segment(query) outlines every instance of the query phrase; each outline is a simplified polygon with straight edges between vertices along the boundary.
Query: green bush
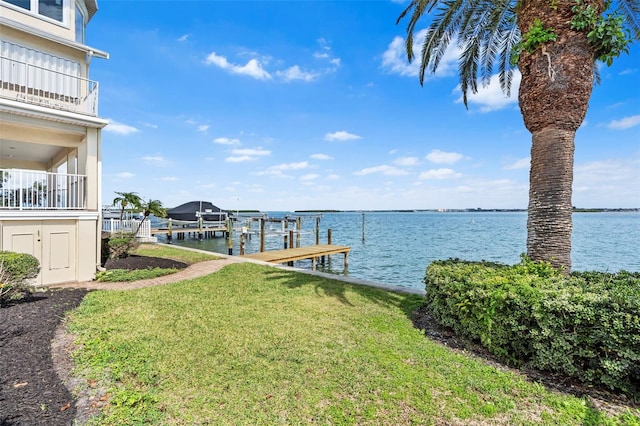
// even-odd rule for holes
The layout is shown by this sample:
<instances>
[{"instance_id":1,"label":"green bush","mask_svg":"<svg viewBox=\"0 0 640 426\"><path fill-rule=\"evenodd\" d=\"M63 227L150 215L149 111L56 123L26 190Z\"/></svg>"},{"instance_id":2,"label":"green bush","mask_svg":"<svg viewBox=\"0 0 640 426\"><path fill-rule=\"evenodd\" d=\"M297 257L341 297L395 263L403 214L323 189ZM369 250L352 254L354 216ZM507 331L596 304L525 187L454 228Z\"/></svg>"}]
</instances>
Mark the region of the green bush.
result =
<instances>
[{"instance_id":1,"label":"green bush","mask_svg":"<svg viewBox=\"0 0 640 426\"><path fill-rule=\"evenodd\" d=\"M28 285L28 279L36 277L39 271L39 261L33 256L28 254L0 251L0 305L10 299L19 297L27 291Z\"/></svg>"},{"instance_id":2,"label":"green bush","mask_svg":"<svg viewBox=\"0 0 640 426\"><path fill-rule=\"evenodd\" d=\"M640 273L620 272L616 274L596 272L574 273L565 277L546 263L535 263L523 257L523 262L513 266L484 262L466 262L455 259L434 262L427 269L425 278L427 305L434 316L441 324L451 328L460 335L480 342L495 355L512 364L524 364L536 368L566 375L587 383L603 385L637 397L640 391Z\"/></svg>"},{"instance_id":3,"label":"green bush","mask_svg":"<svg viewBox=\"0 0 640 426\"><path fill-rule=\"evenodd\" d=\"M135 233L123 233L121 234L116 234L110 237L107 242L109 253L109 258L113 259L122 258L129 256L130 252L136 249L139 245L139 241L135 237Z\"/></svg>"}]
</instances>

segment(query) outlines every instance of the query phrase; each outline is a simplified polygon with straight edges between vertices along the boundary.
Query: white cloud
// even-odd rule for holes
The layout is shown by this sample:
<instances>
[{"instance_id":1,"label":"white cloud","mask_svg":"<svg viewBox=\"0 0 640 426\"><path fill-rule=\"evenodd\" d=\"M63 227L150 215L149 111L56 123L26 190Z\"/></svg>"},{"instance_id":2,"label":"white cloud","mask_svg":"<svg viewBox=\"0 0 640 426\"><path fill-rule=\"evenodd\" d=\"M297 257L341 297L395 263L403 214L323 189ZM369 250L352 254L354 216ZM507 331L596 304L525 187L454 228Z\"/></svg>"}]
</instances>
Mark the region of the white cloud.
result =
<instances>
[{"instance_id":1,"label":"white cloud","mask_svg":"<svg viewBox=\"0 0 640 426\"><path fill-rule=\"evenodd\" d=\"M214 143L224 145L239 145L241 144L240 140L235 138L231 139L226 137L220 137L213 140Z\"/></svg>"},{"instance_id":2,"label":"white cloud","mask_svg":"<svg viewBox=\"0 0 640 426\"><path fill-rule=\"evenodd\" d=\"M310 157L310 158L318 160L330 160L334 159L334 158L328 155L324 154L312 154Z\"/></svg>"},{"instance_id":3,"label":"white cloud","mask_svg":"<svg viewBox=\"0 0 640 426\"><path fill-rule=\"evenodd\" d=\"M635 127L640 125L640 115L632 115L634 116L625 117L619 120L614 120L607 124L607 128L618 130L623 130Z\"/></svg>"},{"instance_id":4,"label":"white cloud","mask_svg":"<svg viewBox=\"0 0 640 426\"><path fill-rule=\"evenodd\" d=\"M463 154L452 152L445 152L436 149L427 154L425 158L431 162L437 164L453 164L457 162L463 158Z\"/></svg>"},{"instance_id":5,"label":"white cloud","mask_svg":"<svg viewBox=\"0 0 640 426\"><path fill-rule=\"evenodd\" d=\"M401 166L414 166L420 164L420 162L419 158L415 157L401 157L394 160L394 164Z\"/></svg>"},{"instance_id":6,"label":"white cloud","mask_svg":"<svg viewBox=\"0 0 640 426\"><path fill-rule=\"evenodd\" d=\"M340 179L340 175L336 174L329 174L327 177L327 179L332 180L336 180Z\"/></svg>"},{"instance_id":7,"label":"white cloud","mask_svg":"<svg viewBox=\"0 0 640 426\"><path fill-rule=\"evenodd\" d=\"M246 155L255 157L260 156L267 156L271 154L271 151L262 149L263 148L250 149L252 148L249 148L245 149L233 149L231 153L234 155Z\"/></svg>"},{"instance_id":8,"label":"white cloud","mask_svg":"<svg viewBox=\"0 0 640 426\"><path fill-rule=\"evenodd\" d=\"M231 152L232 155L226 158L225 157L225 162L237 163L257 160L259 157L271 155L271 151L260 148L251 149L250 147L246 149L233 149Z\"/></svg>"},{"instance_id":9,"label":"white cloud","mask_svg":"<svg viewBox=\"0 0 640 426\"><path fill-rule=\"evenodd\" d=\"M330 141L341 141L354 140L361 139L361 136L349 133L345 131L337 131L333 133L327 133L325 136L325 140Z\"/></svg>"},{"instance_id":10,"label":"white cloud","mask_svg":"<svg viewBox=\"0 0 640 426\"><path fill-rule=\"evenodd\" d=\"M518 100L518 92L522 75L517 69L513 75L512 83L509 97L501 90L498 73L492 76L488 85L486 86L479 85L477 93L468 92L468 105L475 104L480 106L480 112L488 112L501 109L511 105L517 104ZM453 92L459 93L459 97L455 103L463 103L463 98L459 85Z\"/></svg>"},{"instance_id":11,"label":"white cloud","mask_svg":"<svg viewBox=\"0 0 640 426\"><path fill-rule=\"evenodd\" d=\"M225 158L225 162L236 163L251 161L253 161L257 159L257 157L250 156L246 155L240 155L238 156L232 156Z\"/></svg>"},{"instance_id":12,"label":"white cloud","mask_svg":"<svg viewBox=\"0 0 640 426\"><path fill-rule=\"evenodd\" d=\"M158 166L162 166L166 165L170 162L158 154L154 156L145 156L140 158L145 162L145 163Z\"/></svg>"},{"instance_id":13,"label":"white cloud","mask_svg":"<svg viewBox=\"0 0 640 426\"><path fill-rule=\"evenodd\" d=\"M574 205L581 207L637 207L640 202L640 159L637 155L635 158L615 158L579 164L574 166L573 201Z\"/></svg>"},{"instance_id":14,"label":"white cloud","mask_svg":"<svg viewBox=\"0 0 640 426\"><path fill-rule=\"evenodd\" d=\"M208 55L205 61L206 64L211 64L228 71L233 74L246 75L259 80L268 80L272 78L270 74L265 70L257 59L251 59L244 65L231 64L225 57L217 55L214 51Z\"/></svg>"},{"instance_id":15,"label":"white cloud","mask_svg":"<svg viewBox=\"0 0 640 426\"><path fill-rule=\"evenodd\" d=\"M182 42L184 42L188 40L189 36L189 34L185 34L183 35L177 39L177 41Z\"/></svg>"},{"instance_id":16,"label":"white cloud","mask_svg":"<svg viewBox=\"0 0 640 426\"><path fill-rule=\"evenodd\" d=\"M404 38L397 36L393 39L382 56L382 68L394 74L413 77L418 77L421 60L421 53L422 45L427 29L419 31L415 34L414 41L412 48L414 59L412 63L408 62L406 50L406 42ZM434 78L447 76L455 74L457 67L457 62L460 55L460 49L457 48L452 40L441 59L435 74L431 73L429 69L425 72L425 81Z\"/></svg>"},{"instance_id":17,"label":"white cloud","mask_svg":"<svg viewBox=\"0 0 640 426\"><path fill-rule=\"evenodd\" d=\"M209 129L209 125L199 125L197 129L200 132L205 132Z\"/></svg>"},{"instance_id":18,"label":"white cloud","mask_svg":"<svg viewBox=\"0 0 640 426\"><path fill-rule=\"evenodd\" d=\"M155 129L158 128L158 125L152 123L142 122L138 122L144 127L151 128Z\"/></svg>"},{"instance_id":19,"label":"white cloud","mask_svg":"<svg viewBox=\"0 0 640 426\"><path fill-rule=\"evenodd\" d=\"M319 175L317 174L307 174L300 177L301 182L302 181L310 181L319 178Z\"/></svg>"},{"instance_id":20,"label":"white cloud","mask_svg":"<svg viewBox=\"0 0 640 426\"><path fill-rule=\"evenodd\" d=\"M423 172L419 175L419 179L424 180L438 180L451 179L458 178L462 176L461 174L452 169L446 168L441 168L439 169L433 169Z\"/></svg>"},{"instance_id":21,"label":"white cloud","mask_svg":"<svg viewBox=\"0 0 640 426\"><path fill-rule=\"evenodd\" d=\"M307 168L309 166L308 162L304 161L300 162L290 163L285 163L270 167L269 169L272 170L281 170L279 171L288 170L299 170Z\"/></svg>"},{"instance_id":22,"label":"white cloud","mask_svg":"<svg viewBox=\"0 0 640 426\"><path fill-rule=\"evenodd\" d=\"M332 68L328 69L327 72L331 72L336 70L341 64L341 58L335 57L331 54L331 47L327 41L323 38L319 38L317 41L320 47L321 51L313 54L314 58L318 59L325 60L332 65Z\"/></svg>"},{"instance_id":23,"label":"white cloud","mask_svg":"<svg viewBox=\"0 0 640 426\"><path fill-rule=\"evenodd\" d=\"M115 175L119 178L121 178L126 179L135 177L135 174L130 172L122 172Z\"/></svg>"},{"instance_id":24,"label":"white cloud","mask_svg":"<svg viewBox=\"0 0 640 426\"><path fill-rule=\"evenodd\" d=\"M104 131L121 135L128 135L139 132L138 128L114 121L116 120L107 119L109 123L104 129Z\"/></svg>"},{"instance_id":25,"label":"white cloud","mask_svg":"<svg viewBox=\"0 0 640 426\"><path fill-rule=\"evenodd\" d=\"M398 176L402 175L406 175L409 173L405 170L400 169L387 165L382 165L363 169L354 173L354 175L362 176L366 175L379 173L385 175L393 175Z\"/></svg>"},{"instance_id":26,"label":"white cloud","mask_svg":"<svg viewBox=\"0 0 640 426\"><path fill-rule=\"evenodd\" d=\"M530 157L526 157L518 160L512 163L505 166L504 168L505 170L509 170L528 169L530 166Z\"/></svg>"},{"instance_id":27,"label":"white cloud","mask_svg":"<svg viewBox=\"0 0 640 426\"><path fill-rule=\"evenodd\" d=\"M301 81L310 82L315 80L319 77L319 73L315 73L302 71L298 65L294 65L284 71L277 71L276 74L277 75L287 82L299 80Z\"/></svg>"},{"instance_id":28,"label":"white cloud","mask_svg":"<svg viewBox=\"0 0 640 426\"><path fill-rule=\"evenodd\" d=\"M166 177L161 177L160 180L165 181L177 181L178 179L177 177L173 176L164 176Z\"/></svg>"}]
</instances>

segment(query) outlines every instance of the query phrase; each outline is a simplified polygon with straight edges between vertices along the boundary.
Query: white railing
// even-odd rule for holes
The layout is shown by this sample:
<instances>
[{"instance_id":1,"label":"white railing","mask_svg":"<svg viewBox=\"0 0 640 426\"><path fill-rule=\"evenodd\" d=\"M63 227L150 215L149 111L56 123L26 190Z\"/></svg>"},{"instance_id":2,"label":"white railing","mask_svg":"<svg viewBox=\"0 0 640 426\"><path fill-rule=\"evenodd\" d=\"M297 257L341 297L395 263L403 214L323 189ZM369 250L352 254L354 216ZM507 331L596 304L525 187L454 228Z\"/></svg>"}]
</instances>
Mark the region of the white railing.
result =
<instances>
[{"instance_id":1,"label":"white railing","mask_svg":"<svg viewBox=\"0 0 640 426\"><path fill-rule=\"evenodd\" d=\"M98 82L72 75L63 73L5 57L0 55L0 96L48 107L90 115L97 116L98 94Z\"/></svg>"},{"instance_id":2,"label":"white railing","mask_svg":"<svg viewBox=\"0 0 640 426\"><path fill-rule=\"evenodd\" d=\"M0 209L23 210L82 210L86 208L86 176L75 174L66 174L16 169L0 169Z\"/></svg>"},{"instance_id":3,"label":"white railing","mask_svg":"<svg viewBox=\"0 0 640 426\"><path fill-rule=\"evenodd\" d=\"M120 232L127 233L132 233L137 231L136 237L141 238L147 238L151 237L151 224L149 220L142 221L142 225L140 225L141 221L136 219L124 220L115 219L111 218L112 219L103 219L102 224L102 231L107 232L112 234Z\"/></svg>"}]
</instances>

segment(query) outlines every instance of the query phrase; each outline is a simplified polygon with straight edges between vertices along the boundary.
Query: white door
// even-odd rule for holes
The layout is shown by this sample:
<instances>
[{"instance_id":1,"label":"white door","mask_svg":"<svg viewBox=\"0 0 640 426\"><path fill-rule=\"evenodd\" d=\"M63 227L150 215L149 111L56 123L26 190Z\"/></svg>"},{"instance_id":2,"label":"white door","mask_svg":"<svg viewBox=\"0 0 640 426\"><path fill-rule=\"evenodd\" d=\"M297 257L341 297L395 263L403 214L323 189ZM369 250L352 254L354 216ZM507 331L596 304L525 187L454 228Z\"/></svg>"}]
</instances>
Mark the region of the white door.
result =
<instances>
[{"instance_id":1,"label":"white door","mask_svg":"<svg viewBox=\"0 0 640 426\"><path fill-rule=\"evenodd\" d=\"M36 221L32 222L4 222L2 230L2 250L31 254L40 261L40 273L33 283L37 285L45 285L76 280L76 227L73 221Z\"/></svg>"}]
</instances>

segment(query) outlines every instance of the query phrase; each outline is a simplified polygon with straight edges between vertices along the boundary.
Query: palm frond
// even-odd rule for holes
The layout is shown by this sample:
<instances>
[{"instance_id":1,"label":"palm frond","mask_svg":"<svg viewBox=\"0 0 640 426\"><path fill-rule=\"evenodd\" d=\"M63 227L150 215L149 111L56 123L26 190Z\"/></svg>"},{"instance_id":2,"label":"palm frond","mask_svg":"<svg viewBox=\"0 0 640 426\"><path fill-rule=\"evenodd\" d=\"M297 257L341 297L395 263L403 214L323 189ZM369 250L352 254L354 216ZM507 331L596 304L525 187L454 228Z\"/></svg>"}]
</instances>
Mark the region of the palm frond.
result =
<instances>
[{"instance_id":1,"label":"palm frond","mask_svg":"<svg viewBox=\"0 0 640 426\"><path fill-rule=\"evenodd\" d=\"M489 84L493 74L496 61L498 61L501 87L506 92L510 91L513 68L510 60L513 47L519 40L520 34L517 28L515 18L515 0L413 0L398 18L398 22L410 14L410 19L407 28L407 38L406 47L409 60L413 60L414 33L423 15L433 13L422 44L419 72L420 84L424 84L426 71L435 73L452 41L461 50L459 61L459 78L465 106L467 106L468 92L477 93L479 80L483 85ZM626 0L634 3L640 0Z\"/></svg>"},{"instance_id":2,"label":"palm frond","mask_svg":"<svg viewBox=\"0 0 640 426\"><path fill-rule=\"evenodd\" d=\"M636 40L640 40L640 0L618 0L618 9L625 17L625 22L630 28L633 33Z\"/></svg>"}]
</instances>

